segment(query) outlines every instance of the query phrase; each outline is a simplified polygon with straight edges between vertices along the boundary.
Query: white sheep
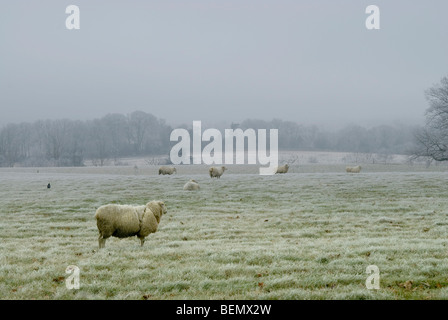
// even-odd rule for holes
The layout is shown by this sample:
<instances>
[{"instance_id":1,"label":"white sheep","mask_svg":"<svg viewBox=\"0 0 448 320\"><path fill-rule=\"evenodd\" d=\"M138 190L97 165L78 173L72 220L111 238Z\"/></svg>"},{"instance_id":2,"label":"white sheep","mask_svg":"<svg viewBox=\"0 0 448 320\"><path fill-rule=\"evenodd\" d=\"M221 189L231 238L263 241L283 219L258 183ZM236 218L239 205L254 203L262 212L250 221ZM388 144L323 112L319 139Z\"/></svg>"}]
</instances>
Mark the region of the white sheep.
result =
<instances>
[{"instance_id":1,"label":"white sheep","mask_svg":"<svg viewBox=\"0 0 448 320\"><path fill-rule=\"evenodd\" d=\"M286 164L282 166L279 166L276 171L276 175L277 173L280 174L287 173L289 168L289 166L290 165Z\"/></svg>"},{"instance_id":2,"label":"white sheep","mask_svg":"<svg viewBox=\"0 0 448 320\"><path fill-rule=\"evenodd\" d=\"M162 175L166 175L166 174L170 175L174 173L177 173L177 171L175 167L173 167L163 166L159 168L159 175L162 174Z\"/></svg>"},{"instance_id":3,"label":"white sheep","mask_svg":"<svg viewBox=\"0 0 448 320\"><path fill-rule=\"evenodd\" d=\"M97 226L100 234L99 239L99 248L104 248L105 246L106 239L112 236L122 238L137 236L140 240L142 247L146 236L157 231L162 215L168 213L164 202L160 201L152 201L144 205L138 206L111 204L101 206L96 210L95 217L97 222Z\"/></svg>"},{"instance_id":4,"label":"white sheep","mask_svg":"<svg viewBox=\"0 0 448 320\"><path fill-rule=\"evenodd\" d=\"M199 190L200 188L200 187L197 181L192 179L184 185L183 189L189 191Z\"/></svg>"},{"instance_id":5,"label":"white sheep","mask_svg":"<svg viewBox=\"0 0 448 320\"><path fill-rule=\"evenodd\" d=\"M215 178L220 178L221 176L227 168L223 166L219 168L215 167L210 167L209 170L210 177L212 178L217 177Z\"/></svg>"},{"instance_id":6,"label":"white sheep","mask_svg":"<svg viewBox=\"0 0 448 320\"><path fill-rule=\"evenodd\" d=\"M348 166L346 168L346 172L351 173L359 173L361 170L361 166L357 165L359 166L352 167Z\"/></svg>"}]
</instances>

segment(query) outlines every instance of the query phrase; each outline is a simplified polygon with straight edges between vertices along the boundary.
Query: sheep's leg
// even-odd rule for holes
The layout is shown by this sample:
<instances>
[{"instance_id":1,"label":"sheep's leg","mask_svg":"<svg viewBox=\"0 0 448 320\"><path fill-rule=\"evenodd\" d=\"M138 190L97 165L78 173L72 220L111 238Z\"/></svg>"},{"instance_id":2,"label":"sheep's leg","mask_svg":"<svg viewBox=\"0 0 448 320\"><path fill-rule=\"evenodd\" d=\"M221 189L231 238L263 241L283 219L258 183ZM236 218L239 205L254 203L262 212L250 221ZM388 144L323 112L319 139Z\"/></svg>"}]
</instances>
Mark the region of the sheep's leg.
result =
<instances>
[{"instance_id":1,"label":"sheep's leg","mask_svg":"<svg viewBox=\"0 0 448 320\"><path fill-rule=\"evenodd\" d=\"M104 248L105 246L106 239L102 237L104 236L100 235L98 239L99 243L99 248Z\"/></svg>"},{"instance_id":2,"label":"sheep's leg","mask_svg":"<svg viewBox=\"0 0 448 320\"><path fill-rule=\"evenodd\" d=\"M142 247L145 241L145 237L139 237L141 244Z\"/></svg>"}]
</instances>

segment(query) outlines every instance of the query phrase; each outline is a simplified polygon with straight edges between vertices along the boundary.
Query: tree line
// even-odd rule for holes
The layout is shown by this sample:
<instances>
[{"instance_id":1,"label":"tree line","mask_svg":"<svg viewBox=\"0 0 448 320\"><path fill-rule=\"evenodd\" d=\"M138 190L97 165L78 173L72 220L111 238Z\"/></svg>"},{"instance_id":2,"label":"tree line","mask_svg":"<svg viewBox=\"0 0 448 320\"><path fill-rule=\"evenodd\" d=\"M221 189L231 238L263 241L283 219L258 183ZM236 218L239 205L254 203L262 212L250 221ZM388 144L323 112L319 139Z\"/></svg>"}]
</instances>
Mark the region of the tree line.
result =
<instances>
[{"instance_id":1,"label":"tree line","mask_svg":"<svg viewBox=\"0 0 448 320\"><path fill-rule=\"evenodd\" d=\"M310 126L301 125L291 121L286 121L275 119L271 121L267 121L248 119L239 124L231 124L235 127L260 129L264 128L271 129L279 128L279 150L318 151L351 152L358 153L397 154L408 154L413 149L415 140L415 133L419 128L419 126L398 124L394 125L381 125L370 128L366 128L355 124L348 125L338 130L326 130L314 125Z\"/></svg>"},{"instance_id":2,"label":"tree line","mask_svg":"<svg viewBox=\"0 0 448 320\"><path fill-rule=\"evenodd\" d=\"M109 114L101 118L86 121L62 119L58 120L40 120L32 123L8 124L0 129L0 166L9 167L16 165L25 166L83 166L86 160L90 160L94 165L102 166L111 161L118 163L120 158L162 155L168 156L172 146L177 142L170 142L170 133L174 129L163 120L141 110L128 114ZM349 125L339 130L330 131L314 126L308 126L278 119L267 121L252 119L247 119L239 124L233 123L229 126L233 129L279 129L279 150L316 151L334 151L364 153L395 154L406 154L413 148L416 128L412 126L400 125L384 125L371 128L365 128L358 125ZM191 129L184 125L186 129Z\"/></svg>"},{"instance_id":3,"label":"tree line","mask_svg":"<svg viewBox=\"0 0 448 320\"><path fill-rule=\"evenodd\" d=\"M90 160L96 165L104 165L107 159L117 161L120 157L139 156L154 154L163 154L169 152L170 145L169 140L171 129L163 120L143 111L136 111L128 115L116 114L109 114L99 119L84 121L63 119L59 120L40 120L32 123L8 124L0 129L0 166L13 166L18 164L24 166L83 166L86 159Z\"/></svg>"}]
</instances>

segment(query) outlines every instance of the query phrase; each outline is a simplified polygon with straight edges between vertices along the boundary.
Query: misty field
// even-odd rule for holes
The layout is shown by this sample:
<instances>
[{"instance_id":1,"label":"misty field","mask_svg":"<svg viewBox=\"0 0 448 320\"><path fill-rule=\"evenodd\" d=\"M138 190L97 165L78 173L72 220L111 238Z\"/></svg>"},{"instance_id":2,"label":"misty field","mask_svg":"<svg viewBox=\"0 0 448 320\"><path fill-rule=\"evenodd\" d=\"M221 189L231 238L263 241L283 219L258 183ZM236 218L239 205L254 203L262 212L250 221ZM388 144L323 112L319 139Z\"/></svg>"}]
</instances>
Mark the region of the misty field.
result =
<instances>
[{"instance_id":1,"label":"misty field","mask_svg":"<svg viewBox=\"0 0 448 320\"><path fill-rule=\"evenodd\" d=\"M403 165L367 165L360 174L346 174L343 165L316 165L291 167L287 175L259 176L255 167L230 166L221 179L209 179L206 166L179 166L177 176L157 176L157 167L59 168L2 168L0 172L0 299L444 299L448 298L448 195L446 167L423 167ZM96 208L106 203L143 204L153 199L164 200L169 213L162 217L158 232L149 236L142 248L137 237L123 239L109 238L104 249L98 250L98 233L94 216ZM380 271L380 290L368 290L365 285L368 265L377 265ZM80 289L69 290L66 286L66 268L69 264L80 268ZM194 192L183 191L182 187L191 177L199 182L202 190ZM52 189L45 188L49 181Z\"/></svg>"}]
</instances>

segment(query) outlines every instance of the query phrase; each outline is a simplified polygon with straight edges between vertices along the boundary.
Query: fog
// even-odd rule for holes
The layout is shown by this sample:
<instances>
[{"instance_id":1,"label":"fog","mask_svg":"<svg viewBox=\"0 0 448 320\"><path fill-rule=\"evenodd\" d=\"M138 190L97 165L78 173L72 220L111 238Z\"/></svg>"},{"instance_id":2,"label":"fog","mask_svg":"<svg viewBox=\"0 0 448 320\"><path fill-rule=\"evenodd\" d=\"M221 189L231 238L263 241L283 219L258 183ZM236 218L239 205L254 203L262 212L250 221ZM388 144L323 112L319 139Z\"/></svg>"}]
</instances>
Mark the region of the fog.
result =
<instances>
[{"instance_id":1,"label":"fog","mask_svg":"<svg viewBox=\"0 0 448 320\"><path fill-rule=\"evenodd\" d=\"M355 123L365 126L397 122L418 124L423 122L426 103L423 91L448 74L448 18L448 4L445 0L419 1L310 1L217 0L165 1L1 1L0 6L0 124L64 118L84 120L98 118L110 113L126 114L139 110L150 113L172 125L200 120L204 123L242 121L249 118L269 120L276 118L311 125L334 127ZM365 8L373 3L380 8L381 30L367 30ZM80 30L67 30L65 8L72 3L80 8Z\"/></svg>"}]
</instances>

